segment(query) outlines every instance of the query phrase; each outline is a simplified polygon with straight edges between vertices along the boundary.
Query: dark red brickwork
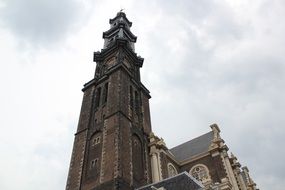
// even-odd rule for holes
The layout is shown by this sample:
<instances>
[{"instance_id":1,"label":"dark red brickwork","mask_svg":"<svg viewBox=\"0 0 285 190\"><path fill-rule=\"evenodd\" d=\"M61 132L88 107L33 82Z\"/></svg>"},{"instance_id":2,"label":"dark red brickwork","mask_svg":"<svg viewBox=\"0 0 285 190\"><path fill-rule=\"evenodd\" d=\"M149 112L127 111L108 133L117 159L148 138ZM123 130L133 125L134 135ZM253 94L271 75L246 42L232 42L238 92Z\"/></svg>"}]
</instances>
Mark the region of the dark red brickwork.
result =
<instances>
[{"instance_id":1,"label":"dark red brickwork","mask_svg":"<svg viewBox=\"0 0 285 190\"><path fill-rule=\"evenodd\" d=\"M168 156L168 155L163 152L161 152L160 155L161 160L162 174L163 179L170 177L168 174L168 163L170 163L176 168L177 172L181 173L180 172L180 166Z\"/></svg>"},{"instance_id":2,"label":"dark red brickwork","mask_svg":"<svg viewBox=\"0 0 285 190\"><path fill-rule=\"evenodd\" d=\"M168 163L171 163L177 169L178 173L185 172L183 171L189 172L193 166L198 165L196 164L201 164L205 165L209 169L209 173L213 182L221 182L221 179L226 177L226 171L224 167L223 162L219 154L215 156L214 157L209 154L184 164L177 164L177 162L172 159L166 154L162 151L160 155L161 160L162 174L162 176L164 179L168 177Z\"/></svg>"},{"instance_id":3,"label":"dark red brickwork","mask_svg":"<svg viewBox=\"0 0 285 190\"><path fill-rule=\"evenodd\" d=\"M191 141L191 146L180 149L184 154L186 149L190 151L192 147L197 148L192 142L196 142L196 145L204 145L203 149L199 152L186 158L180 159L178 155L168 150L162 139L157 137L152 133L149 103L150 96L149 92L141 82L140 77L140 69L143 64L143 58L139 57L134 51L134 44L137 38L131 33L130 28L132 24L126 17L125 13L119 12L115 18L110 20L110 29L103 33L104 43L104 48L99 52L94 52L94 60L96 63L96 68L94 77L91 81L84 85L83 91L84 93L77 131L75 136L69 171L66 188L66 190L131 190L152 183L151 153L155 168L153 180L161 180L170 177L168 169L169 165L174 166L178 173L190 171L192 167L201 164L207 167L211 179L210 183L221 183L223 178L223 189L227 183L227 175L223 161L221 157L221 150L215 147L220 139L219 134L212 135L216 141L208 138L210 133L201 136L199 141ZM219 133L219 128L211 125L213 132ZM175 174L175 170L171 168L171 175Z\"/></svg>"},{"instance_id":4,"label":"dark red brickwork","mask_svg":"<svg viewBox=\"0 0 285 190\"><path fill-rule=\"evenodd\" d=\"M94 78L83 87L84 94L78 129L75 138L70 168L66 190L117 189L130 190L140 186L145 185L150 182L151 175L148 145L149 141L148 137L151 130L149 104L149 91L141 84L139 70L142 65L143 59L137 56L134 52L132 43L136 41L136 37L131 34L127 26L121 25L130 37L113 40L113 32L108 31L104 34L104 38L108 38L105 43L106 47L100 52L94 53L94 60L97 64ZM119 30L115 26L110 30ZM118 19L117 16L113 22ZM130 24L126 20L126 24Z\"/></svg>"},{"instance_id":5,"label":"dark red brickwork","mask_svg":"<svg viewBox=\"0 0 285 190\"><path fill-rule=\"evenodd\" d=\"M189 172L191 168L197 164L202 164L206 166L209 170L210 175L213 182L218 182L220 183L222 178L226 177L226 172L221 158L220 155L213 157L211 155L207 155L209 156L206 156L190 162L191 163L186 164L181 167L180 172L185 171Z\"/></svg>"},{"instance_id":6,"label":"dark red brickwork","mask_svg":"<svg viewBox=\"0 0 285 190\"><path fill-rule=\"evenodd\" d=\"M73 190L80 189L81 182L82 176L83 164L85 151L87 136L87 129L89 124L91 112L92 103L93 95L94 88L90 88L84 92L83 100L81 110L80 117L78 125L77 133L75 134L75 138L73 148L71 160L66 189L71 189Z\"/></svg>"}]
</instances>

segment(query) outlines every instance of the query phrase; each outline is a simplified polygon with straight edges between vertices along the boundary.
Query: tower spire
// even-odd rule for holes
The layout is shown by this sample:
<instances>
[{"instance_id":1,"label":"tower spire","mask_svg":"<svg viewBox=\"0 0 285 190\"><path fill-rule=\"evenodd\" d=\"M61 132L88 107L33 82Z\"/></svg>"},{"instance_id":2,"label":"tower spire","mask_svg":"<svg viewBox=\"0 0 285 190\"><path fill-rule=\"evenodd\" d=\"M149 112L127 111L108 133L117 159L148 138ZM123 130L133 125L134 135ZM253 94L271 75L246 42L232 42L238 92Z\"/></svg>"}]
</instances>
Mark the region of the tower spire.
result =
<instances>
[{"instance_id":1,"label":"tower spire","mask_svg":"<svg viewBox=\"0 0 285 190\"><path fill-rule=\"evenodd\" d=\"M118 39L122 39L127 40L129 46L133 51L135 50L134 46L134 42L135 44L137 37L130 31L131 25L132 27L132 22L131 22L127 19L126 14L122 11L125 9L121 9L114 18L109 20L110 28L110 29L104 32L103 31L104 45L104 49L108 48L109 47Z\"/></svg>"},{"instance_id":2,"label":"tower spire","mask_svg":"<svg viewBox=\"0 0 285 190\"><path fill-rule=\"evenodd\" d=\"M75 136L74 145L67 184L66 190L100 190L104 189L113 190L133 190L150 182L151 178L150 163L148 141L148 135L151 131L149 104L149 92L140 81L140 69L143 63L143 58L139 57L134 51L134 45L136 38L129 29L133 24L129 21L124 13L120 10L114 18L109 20L110 25L110 29L102 34L105 41L104 48L100 51L94 53L94 60L96 63L96 69L94 78L89 82L85 84L83 90L84 94L78 128Z\"/></svg>"}]
</instances>

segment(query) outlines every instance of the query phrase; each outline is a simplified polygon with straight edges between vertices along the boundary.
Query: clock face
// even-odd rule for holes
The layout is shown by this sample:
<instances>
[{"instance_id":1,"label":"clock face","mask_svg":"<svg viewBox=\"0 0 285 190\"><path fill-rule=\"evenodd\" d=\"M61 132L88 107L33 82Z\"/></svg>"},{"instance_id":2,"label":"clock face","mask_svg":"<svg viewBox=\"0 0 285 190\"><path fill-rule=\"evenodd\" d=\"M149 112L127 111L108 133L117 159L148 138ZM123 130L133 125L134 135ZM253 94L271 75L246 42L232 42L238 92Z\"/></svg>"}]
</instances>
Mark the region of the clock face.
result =
<instances>
[{"instance_id":1,"label":"clock face","mask_svg":"<svg viewBox=\"0 0 285 190\"><path fill-rule=\"evenodd\" d=\"M115 56L110 58L105 62L106 68L110 69L108 68L110 68L116 64L117 60ZM124 58L123 63L129 70L131 67L131 66L130 62L126 59L125 60Z\"/></svg>"},{"instance_id":2,"label":"clock face","mask_svg":"<svg viewBox=\"0 0 285 190\"><path fill-rule=\"evenodd\" d=\"M115 65L115 61L116 61L115 57L111 57L113 58L108 59L105 64L106 64L107 68L109 68Z\"/></svg>"},{"instance_id":3,"label":"clock face","mask_svg":"<svg viewBox=\"0 0 285 190\"><path fill-rule=\"evenodd\" d=\"M131 67L130 63L126 58L123 63L128 67L126 68L130 68Z\"/></svg>"}]
</instances>

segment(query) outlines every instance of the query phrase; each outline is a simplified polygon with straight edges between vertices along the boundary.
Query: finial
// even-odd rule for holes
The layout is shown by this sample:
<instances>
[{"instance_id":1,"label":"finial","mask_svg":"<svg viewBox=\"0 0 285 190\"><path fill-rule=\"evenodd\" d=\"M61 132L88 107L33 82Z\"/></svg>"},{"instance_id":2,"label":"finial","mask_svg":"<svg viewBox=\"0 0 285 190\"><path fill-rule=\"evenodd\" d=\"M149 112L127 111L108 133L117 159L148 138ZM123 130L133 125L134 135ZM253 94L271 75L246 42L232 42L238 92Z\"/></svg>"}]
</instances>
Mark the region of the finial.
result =
<instances>
[{"instance_id":1,"label":"finial","mask_svg":"<svg viewBox=\"0 0 285 190\"><path fill-rule=\"evenodd\" d=\"M123 12L124 8L121 8L119 12Z\"/></svg>"},{"instance_id":2,"label":"finial","mask_svg":"<svg viewBox=\"0 0 285 190\"><path fill-rule=\"evenodd\" d=\"M237 158L231 151L231 158L235 160L237 160Z\"/></svg>"},{"instance_id":3,"label":"finial","mask_svg":"<svg viewBox=\"0 0 285 190\"><path fill-rule=\"evenodd\" d=\"M243 169L241 170L248 172L250 171L248 170L247 166L245 166L241 168Z\"/></svg>"},{"instance_id":4,"label":"finial","mask_svg":"<svg viewBox=\"0 0 285 190\"><path fill-rule=\"evenodd\" d=\"M220 130L217 124L213 123L215 124L210 125L211 128L214 134L214 139L220 139Z\"/></svg>"},{"instance_id":5,"label":"finial","mask_svg":"<svg viewBox=\"0 0 285 190\"><path fill-rule=\"evenodd\" d=\"M213 130L217 131L219 134L220 130L217 124L215 123L209 126L213 129L211 130Z\"/></svg>"}]
</instances>

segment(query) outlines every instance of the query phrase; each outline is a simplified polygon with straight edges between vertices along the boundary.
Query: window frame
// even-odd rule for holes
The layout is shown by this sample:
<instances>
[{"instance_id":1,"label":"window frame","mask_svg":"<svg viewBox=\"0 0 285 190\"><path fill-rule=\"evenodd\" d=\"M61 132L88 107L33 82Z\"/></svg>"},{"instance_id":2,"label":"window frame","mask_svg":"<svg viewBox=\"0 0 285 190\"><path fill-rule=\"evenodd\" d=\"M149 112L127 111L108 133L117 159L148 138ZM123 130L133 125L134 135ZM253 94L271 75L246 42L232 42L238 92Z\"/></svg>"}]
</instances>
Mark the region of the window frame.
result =
<instances>
[{"instance_id":1,"label":"window frame","mask_svg":"<svg viewBox=\"0 0 285 190\"><path fill-rule=\"evenodd\" d=\"M209 170L207 166L203 164L198 164L194 165L189 171L189 174L197 180L203 183L204 182L210 180L211 180L211 178ZM194 171L196 168L202 168L205 170L203 171L202 169L202 172L204 172L204 174L201 174L201 171ZM195 172L199 173L198 174L198 179L192 174Z\"/></svg>"},{"instance_id":2,"label":"window frame","mask_svg":"<svg viewBox=\"0 0 285 190\"><path fill-rule=\"evenodd\" d=\"M168 163L167 166L168 173L168 177L172 177L178 174L178 172L176 168L172 163ZM175 172L173 173L170 172L170 168L174 169L173 170L171 170Z\"/></svg>"}]
</instances>

